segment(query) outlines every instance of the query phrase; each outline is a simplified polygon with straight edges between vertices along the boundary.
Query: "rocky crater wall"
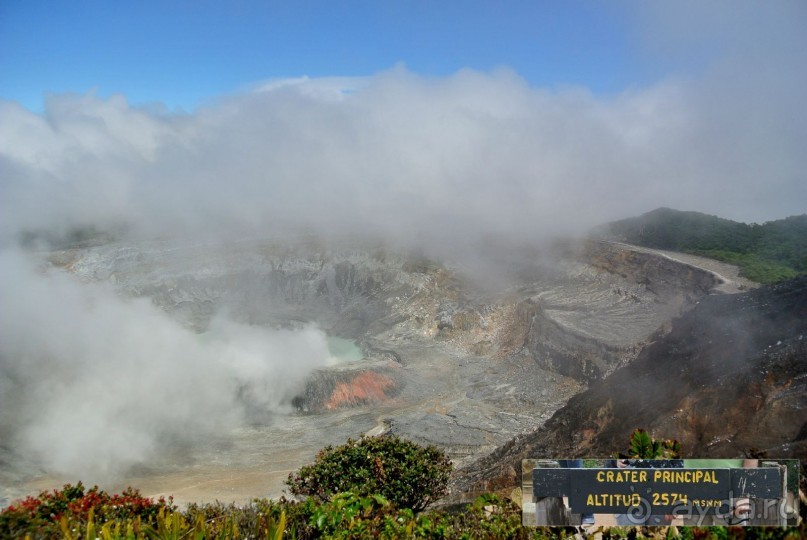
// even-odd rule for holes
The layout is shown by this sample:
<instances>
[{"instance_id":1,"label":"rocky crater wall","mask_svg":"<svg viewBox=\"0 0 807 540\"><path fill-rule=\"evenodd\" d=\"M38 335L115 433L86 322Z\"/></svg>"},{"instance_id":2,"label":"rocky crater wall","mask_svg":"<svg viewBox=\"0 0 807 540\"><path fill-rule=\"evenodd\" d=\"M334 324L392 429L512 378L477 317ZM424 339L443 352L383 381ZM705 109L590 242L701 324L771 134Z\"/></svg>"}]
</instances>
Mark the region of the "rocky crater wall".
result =
<instances>
[{"instance_id":1,"label":"rocky crater wall","mask_svg":"<svg viewBox=\"0 0 807 540\"><path fill-rule=\"evenodd\" d=\"M666 302L683 306L696 301L701 297L712 292L720 282L714 273L661 255L641 250L634 250L624 244L596 241L586 242L584 251L585 257L593 267L624 277L628 282L643 285L647 290Z\"/></svg>"},{"instance_id":2,"label":"rocky crater wall","mask_svg":"<svg viewBox=\"0 0 807 540\"><path fill-rule=\"evenodd\" d=\"M591 242L537 256L534 262L522 257L519 269L507 268L506 273L520 277L498 292L478 288L459 271L441 263L364 246L326 246L313 242L290 245L276 243L180 246L157 242L134 245L113 244L53 253L50 260L84 279L113 282L125 295L146 297L190 327L204 332L212 316L223 311L249 324L285 326L314 321L329 333L353 339L376 338L398 340L415 336L449 343L471 354L499 358L516 357L532 359L537 367L588 382L599 379L633 359L650 334L714 289L717 280L712 273L650 253L632 250L622 244Z\"/></svg>"},{"instance_id":3,"label":"rocky crater wall","mask_svg":"<svg viewBox=\"0 0 807 540\"><path fill-rule=\"evenodd\" d=\"M605 457L625 447L632 430L642 426L657 437L679 439L686 456L725 458L764 456L775 458L803 458L807 453L807 278L800 279L735 295L713 295L702 299L692 310L673 320L666 331L656 333L635 361L570 399L544 426L531 433L518 436L484 458L461 471L454 486L459 492L508 485L515 487L523 458L554 456L573 457Z\"/></svg>"}]
</instances>

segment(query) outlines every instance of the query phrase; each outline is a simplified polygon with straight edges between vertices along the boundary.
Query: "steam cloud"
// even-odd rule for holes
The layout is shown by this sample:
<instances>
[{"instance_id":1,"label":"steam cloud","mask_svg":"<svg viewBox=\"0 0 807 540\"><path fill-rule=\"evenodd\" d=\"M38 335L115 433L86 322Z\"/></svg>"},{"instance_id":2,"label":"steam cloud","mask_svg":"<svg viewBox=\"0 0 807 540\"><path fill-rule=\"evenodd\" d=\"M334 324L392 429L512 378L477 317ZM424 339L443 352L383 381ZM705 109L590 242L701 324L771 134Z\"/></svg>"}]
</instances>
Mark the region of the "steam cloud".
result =
<instances>
[{"instance_id":1,"label":"steam cloud","mask_svg":"<svg viewBox=\"0 0 807 540\"><path fill-rule=\"evenodd\" d=\"M145 299L122 299L105 284L83 284L65 272L36 270L29 259L9 250L0 255L0 316L4 324L0 325L0 437L53 471L76 475L88 481L108 480L132 465L147 461L168 442L188 442L226 431L242 422L245 404L275 411L295 395L308 372L327 363L329 355L324 333L312 327L295 331L250 327L219 317L213 321L209 332L201 337L184 328Z\"/></svg>"},{"instance_id":2,"label":"steam cloud","mask_svg":"<svg viewBox=\"0 0 807 540\"><path fill-rule=\"evenodd\" d=\"M647 30L640 38L650 57L675 51L708 50L697 75L674 75L610 96L596 95L581 87L533 88L507 68L488 73L463 70L444 78L424 78L399 67L364 78L294 79L270 82L186 114L129 105L124 96L51 95L41 116L10 102L0 102L0 310L0 438L38 456L53 470L97 476L149 458L162 438L179 434L213 432L241 417L238 395L272 409L306 373L327 359L323 334L312 328L296 333L254 329L219 317L204 342L144 300L122 299L104 284L83 284L63 273L38 269L10 248L23 231L67 231L81 225L121 229L142 237L200 234L268 234L286 227L341 233L365 232L439 247L487 233L525 241L544 234L582 231L591 225L664 206L703 211L746 221L762 221L804 212L807 199L807 107L807 37L803 1L758 7L756 3L692 3L685 10L658 3L637 5L635 27Z\"/></svg>"}]
</instances>

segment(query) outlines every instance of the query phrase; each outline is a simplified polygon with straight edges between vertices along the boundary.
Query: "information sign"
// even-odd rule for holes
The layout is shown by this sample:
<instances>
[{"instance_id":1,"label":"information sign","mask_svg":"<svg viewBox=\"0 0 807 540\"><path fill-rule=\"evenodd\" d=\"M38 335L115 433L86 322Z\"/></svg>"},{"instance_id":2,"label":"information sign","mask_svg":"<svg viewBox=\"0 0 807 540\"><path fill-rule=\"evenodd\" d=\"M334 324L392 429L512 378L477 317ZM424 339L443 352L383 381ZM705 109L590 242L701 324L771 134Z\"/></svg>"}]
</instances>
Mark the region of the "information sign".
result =
<instances>
[{"instance_id":1,"label":"information sign","mask_svg":"<svg viewBox=\"0 0 807 540\"><path fill-rule=\"evenodd\" d=\"M782 496L782 477L780 469L772 468L736 469L717 468L705 469L660 468L627 469L609 468L588 469L580 468L565 469L561 468L533 469L533 490L536 498L549 497L567 497L573 513L629 513L633 509L642 508L645 514L675 514L687 509L703 514L728 512L734 500L739 498L776 499Z\"/></svg>"}]
</instances>

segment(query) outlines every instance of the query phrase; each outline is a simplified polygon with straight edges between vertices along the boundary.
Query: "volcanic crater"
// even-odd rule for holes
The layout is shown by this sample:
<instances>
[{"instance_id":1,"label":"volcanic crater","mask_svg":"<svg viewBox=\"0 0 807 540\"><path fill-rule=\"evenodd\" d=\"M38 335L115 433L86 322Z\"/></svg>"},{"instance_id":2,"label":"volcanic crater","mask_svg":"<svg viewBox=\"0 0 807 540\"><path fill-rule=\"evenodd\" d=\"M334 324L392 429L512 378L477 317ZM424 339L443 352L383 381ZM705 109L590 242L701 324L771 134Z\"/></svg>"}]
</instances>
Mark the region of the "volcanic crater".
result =
<instances>
[{"instance_id":1,"label":"volcanic crater","mask_svg":"<svg viewBox=\"0 0 807 540\"><path fill-rule=\"evenodd\" d=\"M221 436L164 450L159 458L136 466L107 488L136 485L148 496L172 494L178 502L223 500L243 502L259 496L280 496L287 473L312 460L320 448L366 434L393 433L444 448L459 468L487 455L514 438L537 430L573 397L635 360L650 340L671 329L670 322L727 281L711 267L630 246L596 241L562 242L546 248L521 250L517 260L503 256L493 247L476 257L490 261L480 268L460 258L442 260L376 244L305 239L292 242L273 240L185 244L167 242L112 243L50 252L46 260L85 281L110 283L122 297L146 298L187 328L203 334L215 315L224 311L248 325L293 329L313 324L329 335L351 341L361 350L362 361L339 362L315 371L282 410L263 411ZM6 449L2 472L6 500L66 481Z\"/></svg>"}]
</instances>

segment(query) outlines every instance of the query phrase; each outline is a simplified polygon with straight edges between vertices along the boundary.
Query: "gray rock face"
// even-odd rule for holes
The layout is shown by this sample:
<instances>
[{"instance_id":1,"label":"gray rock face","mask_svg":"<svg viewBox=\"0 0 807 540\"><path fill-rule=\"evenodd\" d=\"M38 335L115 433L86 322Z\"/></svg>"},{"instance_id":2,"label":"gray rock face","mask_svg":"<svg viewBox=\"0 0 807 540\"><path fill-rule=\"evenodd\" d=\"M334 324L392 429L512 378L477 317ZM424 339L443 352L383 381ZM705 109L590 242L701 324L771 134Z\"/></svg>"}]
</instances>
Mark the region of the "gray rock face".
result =
<instances>
[{"instance_id":1,"label":"gray rock face","mask_svg":"<svg viewBox=\"0 0 807 540\"><path fill-rule=\"evenodd\" d=\"M612 244L567 245L500 267L507 277L493 287L457 263L433 261L379 248L346 243L324 245L314 241L294 243L244 241L239 243L180 245L167 242L105 245L52 253L50 261L86 281L111 282L121 295L147 298L188 328L203 332L217 313L224 312L246 324L290 328L313 322L328 333L357 341L367 355L366 361L314 373L289 413L228 434L226 446L211 442L185 451L186 461L152 463L123 482L137 482L145 492L175 492L197 480L204 463L230 463L226 471L211 467L205 474L230 478L230 482L246 486L258 471L293 470L312 458L317 449L364 433L389 431L446 448L459 466L486 454L516 435L536 429L575 394L634 358L650 335L711 290L717 278L690 266ZM188 488L177 500L230 500L230 494L213 481L209 490ZM266 487L245 497L279 494L283 474L265 478Z\"/></svg>"},{"instance_id":2,"label":"gray rock face","mask_svg":"<svg viewBox=\"0 0 807 540\"><path fill-rule=\"evenodd\" d=\"M626 448L631 432L640 426L659 438L679 439L685 456L704 458L734 458L748 456L803 459L807 452L807 283L805 277L735 295L715 295L703 299L697 306L670 322L669 328L656 334L651 344L643 349L635 361L575 396L542 427L526 435L517 436L492 453L456 474L453 487L460 492L489 489L493 486L516 486L520 479L522 459L539 456L604 457Z\"/></svg>"},{"instance_id":3,"label":"gray rock face","mask_svg":"<svg viewBox=\"0 0 807 540\"><path fill-rule=\"evenodd\" d=\"M411 294L418 286L418 275L401 271L404 260L366 251L281 246L267 243L220 244L202 244L190 246L176 246L165 243L152 243L133 246L112 244L88 249L54 254L52 259L83 279L112 281L125 295L149 297L157 305L191 327L204 330L213 312L225 310L251 324L288 324L297 321L314 321L329 327L339 322L344 327L358 324L353 333L357 335L381 312L384 298L397 293Z\"/></svg>"}]
</instances>

